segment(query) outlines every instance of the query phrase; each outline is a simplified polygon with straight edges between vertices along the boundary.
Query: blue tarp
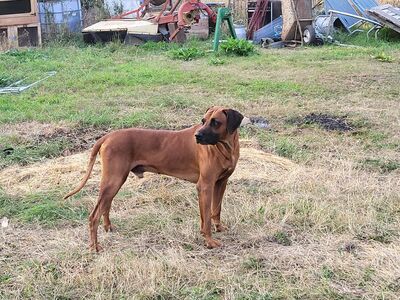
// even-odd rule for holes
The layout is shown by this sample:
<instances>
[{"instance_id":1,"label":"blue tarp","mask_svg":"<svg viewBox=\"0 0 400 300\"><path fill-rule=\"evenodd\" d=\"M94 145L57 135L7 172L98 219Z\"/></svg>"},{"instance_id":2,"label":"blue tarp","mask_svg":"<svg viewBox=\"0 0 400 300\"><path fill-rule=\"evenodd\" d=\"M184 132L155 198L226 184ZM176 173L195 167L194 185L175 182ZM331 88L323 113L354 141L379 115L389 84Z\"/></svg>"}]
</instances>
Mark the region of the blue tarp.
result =
<instances>
[{"instance_id":1,"label":"blue tarp","mask_svg":"<svg viewBox=\"0 0 400 300\"><path fill-rule=\"evenodd\" d=\"M282 16L279 16L279 17L275 19L271 22L263 27L254 32L253 39L253 43L257 44L261 43L261 39L264 38L270 38L275 40L279 40L281 38L281 34L282 30L283 20Z\"/></svg>"}]
</instances>

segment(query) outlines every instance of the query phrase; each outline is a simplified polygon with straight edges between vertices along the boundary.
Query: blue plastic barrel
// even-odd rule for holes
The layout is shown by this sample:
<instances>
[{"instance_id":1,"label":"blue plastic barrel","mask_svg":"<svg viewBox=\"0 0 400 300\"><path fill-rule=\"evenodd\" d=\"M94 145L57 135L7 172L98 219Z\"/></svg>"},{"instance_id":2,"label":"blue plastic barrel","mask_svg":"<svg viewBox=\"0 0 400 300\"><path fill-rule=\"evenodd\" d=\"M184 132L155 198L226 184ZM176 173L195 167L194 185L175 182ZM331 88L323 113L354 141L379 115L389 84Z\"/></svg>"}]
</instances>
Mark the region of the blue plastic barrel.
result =
<instances>
[{"instance_id":1,"label":"blue plastic barrel","mask_svg":"<svg viewBox=\"0 0 400 300\"><path fill-rule=\"evenodd\" d=\"M81 32L82 26L82 18L81 5L80 0L39 0L38 4L39 10L39 14L41 26L42 34L44 37L48 37L57 34L69 32L70 33L74 33Z\"/></svg>"}]
</instances>

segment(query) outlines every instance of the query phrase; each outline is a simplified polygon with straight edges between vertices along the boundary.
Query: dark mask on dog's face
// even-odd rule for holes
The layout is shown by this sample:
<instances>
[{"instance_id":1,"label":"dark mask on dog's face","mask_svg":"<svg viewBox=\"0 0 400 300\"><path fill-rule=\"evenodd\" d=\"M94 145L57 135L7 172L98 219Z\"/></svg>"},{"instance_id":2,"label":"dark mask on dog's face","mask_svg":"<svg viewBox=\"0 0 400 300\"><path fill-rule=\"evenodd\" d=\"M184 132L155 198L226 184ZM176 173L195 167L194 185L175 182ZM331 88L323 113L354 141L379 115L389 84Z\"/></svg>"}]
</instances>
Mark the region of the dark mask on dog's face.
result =
<instances>
[{"instance_id":1,"label":"dark mask on dog's face","mask_svg":"<svg viewBox=\"0 0 400 300\"><path fill-rule=\"evenodd\" d=\"M202 120L202 127L195 133L196 143L204 145L214 145L221 141L224 141L229 135L233 134L238 127L239 127L243 117L240 113L232 109L227 109L220 107L213 107L208 109L205 115Z\"/></svg>"}]
</instances>

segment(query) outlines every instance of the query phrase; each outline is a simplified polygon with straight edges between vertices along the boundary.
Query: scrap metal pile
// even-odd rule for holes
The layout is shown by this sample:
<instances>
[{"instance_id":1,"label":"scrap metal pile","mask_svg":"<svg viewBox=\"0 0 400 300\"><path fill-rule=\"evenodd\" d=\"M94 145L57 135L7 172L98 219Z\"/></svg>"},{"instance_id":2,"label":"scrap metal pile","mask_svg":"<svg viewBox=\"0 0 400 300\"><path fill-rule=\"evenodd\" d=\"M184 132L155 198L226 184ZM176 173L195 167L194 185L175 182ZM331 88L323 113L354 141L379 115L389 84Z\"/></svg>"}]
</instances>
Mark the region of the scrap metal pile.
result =
<instances>
[{"instance_id":1,"label":"scrap metal pile","mask_svg":"<svg viewBox=\"0 0 400 300\"><path fill-rule=\"evenodd\" d=\"M174 4L171 0L145 0L137 9L125 12L111 19L100 22L83 29L84 40L88 42L107 41L116 38L116 37L130 44L140 44L146 41L160 41L164 40L182 42L186 40L185 29L198 22L201 18L201 14L205 14L212 23L216 23L216 14L210 7L198 0L176 0Z\"/></svg>"},{"instance_id":2,"label":"scrap metal pile","mask_svg":"<svg viewBox=\"0 0 400 300\"><path fill-rule=\"evenodd\" d=\"M322 0L317 2L310 0L288 0L286 1L281 1L282 11L282 16L275 16L271 22L260 28L253 31L253 24L264 17L259 13L254 13L249 26L249 33L254 43L264 43L268 41L267 46L276 41L283 41L287 43L321 44L325 42L334 42L334 34L339 28L347 31L349 35L359 32L366 32L368 37L374 32L376 39L380 29L386 26L400 33L400 9L389 4L381 5L375 0L344 0L340 1L332 0ZM257 7L264 7L262 3L268 3L268 0L258 0Z\"/></svg>"}]
</instances>

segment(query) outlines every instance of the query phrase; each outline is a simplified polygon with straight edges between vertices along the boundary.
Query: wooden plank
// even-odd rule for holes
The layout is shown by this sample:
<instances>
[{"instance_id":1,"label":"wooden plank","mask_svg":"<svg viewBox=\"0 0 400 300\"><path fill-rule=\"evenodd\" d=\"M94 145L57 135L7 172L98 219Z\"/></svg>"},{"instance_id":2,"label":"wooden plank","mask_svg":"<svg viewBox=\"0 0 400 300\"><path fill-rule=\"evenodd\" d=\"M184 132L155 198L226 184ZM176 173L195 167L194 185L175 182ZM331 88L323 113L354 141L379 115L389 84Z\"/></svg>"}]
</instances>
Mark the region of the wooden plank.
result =
<instances>
[{"instance_id":1,"label":"wooden plank","mask_svg":"<svg viewBox=\"0 0 400 300\"><path fill-rule=\"evenodd\" d=\"M135 33L156 34L158 31L158 25L148 21L128 20L104 20L106 21L101 21L83 29L82 31L83 33L88 32L103 32L122 31L126 31L130 33Z\"/></svg>"},{"instance_id":2,"label":"wooden plank","mask_svg":"<svg viewBox=\"0 0 400 300\"><path fill-rule=\"evenodd\" d=\"M26 25L34 23L39 23L39 20L37 15L28 15L28 16L8 17L6 17L0 18L0 27L12 26L21 25Z\"/></svg>"},{"instance_id":3,"label":"wooden plank","mask_svg":"<svg viewBox=\"0 0 400 300\"><path fill-rule=\"evenodd\" d=\"M12 26L8 27L8 35L9 47L12 48L18 48L18 27L16 26Z\"/></svg>"}]
</instances>

